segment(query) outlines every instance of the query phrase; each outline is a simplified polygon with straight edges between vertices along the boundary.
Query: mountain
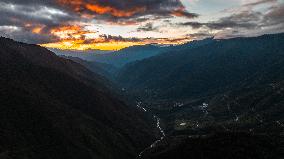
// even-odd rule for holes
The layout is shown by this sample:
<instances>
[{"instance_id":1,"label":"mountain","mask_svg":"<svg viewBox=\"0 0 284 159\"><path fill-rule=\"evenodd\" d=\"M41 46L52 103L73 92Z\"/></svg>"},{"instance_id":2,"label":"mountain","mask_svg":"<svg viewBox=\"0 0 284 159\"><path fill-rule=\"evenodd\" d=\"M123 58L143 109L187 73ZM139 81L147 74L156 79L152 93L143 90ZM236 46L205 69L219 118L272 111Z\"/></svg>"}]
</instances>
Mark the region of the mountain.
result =
<instances>
[{"instance_id":1,"label":"mountain","mask_svg":"<svg viewBox=\"0 0 284 159\"><path fill-rule=\"evenodd\" d=\"M148 44L150 45L134 46L130 47L117 51L109 53L97 55L93 56L90 60L113 65L117 67L121 67L128 63L135 61L140 60L154 56L159 54L166 50L167 50L168 47L161 47L156 45Z\"/></svg>"},{"instance_id":2,"label":"mountain","mask_svg":"<svg viewBox=\"0 0 284 159\"><path fill-rule=\"evenodd\" d=\"M172 51L176 52L180 51L183 51L185 49L192 49L204 46L205 45L218 41L213 38L215 37L210 37L212 38L206 38L202 40L195 40L188 42L184 44L173 46L168 48L169 51L167 52Z\"/></svg>"},{"instance_id":3,"label":"mountain","mask_svg":"<svg viewBox=\"0 0 284 159\"><path fill-rule=\"evenodd\" d=\"M83 60L83 59L76 57L70 56L66 56L62 55L63 58L71 60L84 66L89 69L89 70L102 76L103 77L107 77L107 79L112 79L114 75L117 71L117 68L109 64L103 63L92 61Z\"/></svg>"},{"instance_id":4,"label":"mountain","mask_svg":"<svg viewBox=\"0 0 284 159\"><path fill-rule=\"evenodd\" d=\"M212 42L214 40L211 38L210 38L200 41L192 41L192 42L181 45L173 46L164 46L151 44L139 46L134 46L130 47L117 51L109 53L103 54L98 54L94 56L90 60L113 65L120 68L129 63L149 58L167 52L171 50L180 50L186 48L193 48L201 46Z\"/></svg>"},{"instance_id":5,"label":"mountain","mask_svg":"<svg viewBox=\"0 0 284 159\"><path fill-rule=\"evenodd\" d=\"M140 158L149 159L186 158L266 158L279 158L283 157L284 144L283 140L284 124L284 80L284 34L275 34L249 38L238 38L222 40L207 39L203 41L197 41L172 48L162 54L128 64L120 69L116 79L120 86L124 88L126 93L133 96L143 102L144 109L150 111L160 118L160 124L166 136L150 147L144 150Z\"/></svg>"},{"instance_id":6,"label":"mountain","mask_svg":"<svg viewBox=\"0 0 284 159\"><path fill-rule=\"evenodd\" d=\"M138 46L132 46L121 50L115 51L102 51L98 50L76 51L71 51L55 49L49 49L54 52L58 55L68 57L76 57L89 62L94 62L101 65L104 64L108 64L108 66L105 65L107 70L111 65L115 67L120 68L129 63L141 60L155 56L171 50L181 50L185 48L195 48L213 42L214 40L213 38L209 38L201 41L192 41L192 42L181 45L173 46L164 46L151 44ZM111 73L115 73L115 71L111 69ZM79 62L78 60L77 58L77 62Z\"/></svg>"},{"instance_id":7,"label":"mountain","mask_svg":"<svg viewBox=\"0 0 284 159\"><path fill-rule=\"evenodd\" d=\"M269 35L253 38L240 38L225 40L215 40L209 44L201 45L201 47L191 48L192 47L176 50L171 50L167 53L156 56L129 64L122 68L117 77L119 83L130 91L136 91L145 95L147 94L153 98L158 99L173 99L205 96L222 92L229 89L236 88L240 85L249 82L268 83L279 79L283 79L283 75L282 68L280 64L283 63L283 46L284 34L278 34L276 35ZM279 71L272 68L279 64ZM262 74L266 71L266 75Z\"/></svg>"},{"instance_id":8,"label":"mountain","mask_svg":"<svg viewBox=\"0 0 284 159\"><path fill-rule=\"evenodd\" d=\"M204 134L217 130L230 131L234 130L251 132L268 133L272 130L276 133L282 133L284 126L284 119L282 115L283 112L284 98L284 34L276 34L250 38L239 38L223 40L214 40L206 44L199 47L180 49L176 51L174 49L167 53L132 63L127 65L121 69L117 77L118 83L125 89L127 93L134 96L144 102L146 109L150 110L157 114L162 120L166 133L174 135L195 134Z\"/></svg>"},{"instance_id":9,"label":"mountain","mask_svg":"<svg viewBox=\"0 0 284 159\"><path fill-rule=\"evenodd\" d=\"M84 51L76 50L63 50L52 48L48 48L48 49L56 54L56 55L61 56L66 56L77 57L87 61L91 61L91 60L93 56L102 54L114 52L112 51L96 50L82 50Z\"/></svg>"},{"instance_id":10,"label":"mountain","mask_svg":"<svg viewBox=\"0 0 284 159\"><path fill-rule=\"evenodd\" d=\"M10 159L24 158L31 159L36 159L40 158L45 159L64 159L68 158L73 159L84 158L88 159L92 158L101 159L124 158L134 158L140 151L154 140L152 125L147 123L141 112L125 104L114 96L105 84L108 83L104 78L90 71L83 66L70 60L65 59L57 56L53 53L46 49L36 45L30 45L13 41L5 38L0 38L0 97L0 157Z\"/></svg>"}]
</instances>

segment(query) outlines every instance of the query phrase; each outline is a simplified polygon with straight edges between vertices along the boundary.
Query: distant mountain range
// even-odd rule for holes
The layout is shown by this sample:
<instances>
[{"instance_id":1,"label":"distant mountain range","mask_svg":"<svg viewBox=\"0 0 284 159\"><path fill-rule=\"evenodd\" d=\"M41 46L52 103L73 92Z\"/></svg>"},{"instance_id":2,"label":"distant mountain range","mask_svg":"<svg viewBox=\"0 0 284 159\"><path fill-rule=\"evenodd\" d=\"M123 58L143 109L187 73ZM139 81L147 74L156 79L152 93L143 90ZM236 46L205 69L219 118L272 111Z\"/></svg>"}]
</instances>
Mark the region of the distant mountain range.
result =
<instances>
[{"instance_id":1,"label":"distant mountain range","mask_svg":"<svg viewBox=\"0 0 284 159\"><path fill-rule=\"evenodd\" d=\"M277 82L284 77L282 69L284 44L283 46L284 33L276 35L269 35L253 38L240 38L225 40L211 40L208 44L208 40L196 42L180 49L172 49L166 53L129 64L121 69L117 77L122 86L132 91L143 92L147 92L151 98L162 99L192 98L210 95L233 89L243 85L255 85L259 83L267 84ZM195 45L197 47L191 47Z\"/></svg>"},{"instance_id":2,"label":"distant mountain range","mask_svg":"<svg viewBox=\"0 0 284 159\"><path fill-rule=\"evenodd\" d=\"M58 57L53 53L44 48L34 45L30 45L13 41L5 38L0 38L0 97L0 158L14 159L19 158L40 159L63 159L94 158L98 159L117 158L135 158L140 151L153 142L155 138L151 124L146 123L142 113L135 109L126 105L121 101L116 98L106 86L109 82L103 77L90 71L83 66L70 60Z\"/></svg>"},{"instance_id":3,"label":"distant mountain range","mask_svg":"<svg viewBox=\"0 0 284 159\"><path fill-rule=\"evenodd\" d=\"M49 49L59 55L69 56L78 57L84 60L89 61L109 64L114 66L115 67L121 67L128 63L147 58L157 55L165 51L170 47L165 46L165 47L160 46L158 45L151 44L147 45L137 46L133 46L117 51L86 51L88 52L82 51L68 51L53 49Z\"/></svg>"},{"instance_id":4,"label":"distant mountain range","mask_svg":"<svg viewBox=\"0 0 284 159\"><path fill-rule=\"evenodd\" d=\"M104 54L94 56L92 59L94 61L105 63L113 65L117 67L121 67L128 63L136 61L151 57L159 54L166 50L167 50L168 47L162 47L155 45L144 45L142 46L134 46L120 50L115 52Z\"/></svg>"},{"instance_id":5,"label":"distant mountain range","mask_svg":"<svg viewBox=\"0 0 284 159\"><path fill-rule=\"evenodd\" d=\"M77 50L64 50L52 48L49 48L47 49L55 53L60 56L69 56L78 57L82 59L87 60L91 58L93 57L91 56L98 55L108 53L114 52L112 51L96 50L81 50L83 51Z\"/></svg>"},{"instance_id":6,"label":"distant mountain range","mask_svg":"<svg viewBox=\"0 0 284 159\"><path fill-rule=\"evenodd\" d=\"M58 55L60 56L71 57L76 57L86 61L93 62L103 63L107 64L112 65L115 67L120 68L129 63L149 58L164 53L168 52L171 50L176 50L174 51L185 49L193 48L198 47L202 45L204 45L213 41L213 38L209 38L201 41L194 41L181 45L175 45L177 46L169 45L162 45L152 44L137 46L132 46L121 50L115 51L108 51L94 50L78 51L74 50L68 51L70 50L49 49L50 50L54 52Z\"/></svg>"}]
</instances>

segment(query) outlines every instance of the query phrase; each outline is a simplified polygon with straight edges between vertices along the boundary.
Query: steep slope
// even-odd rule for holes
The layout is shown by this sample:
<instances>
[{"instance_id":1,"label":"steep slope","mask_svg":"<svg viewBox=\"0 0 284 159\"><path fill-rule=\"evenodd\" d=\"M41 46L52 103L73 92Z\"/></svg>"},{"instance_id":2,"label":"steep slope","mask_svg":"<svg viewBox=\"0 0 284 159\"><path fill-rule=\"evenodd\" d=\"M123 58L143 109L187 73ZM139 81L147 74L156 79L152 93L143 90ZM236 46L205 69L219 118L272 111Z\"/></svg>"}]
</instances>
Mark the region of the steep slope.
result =
<instances>
[{"instance_id":1,"label":"steep slope","mask_svg":"<svg viewBox=\"0 0 284 159\"><path fill-rule=\"evenodd\" d=\"M0 90L0 106L0 154L1 158L26 158L30 159L35 158L53 159L66 158L99 158L103 159L122 158L134 158L136 154L153 140L151 134L151 126L148 127L139 111L134 110L112 96L109 91L105 91L106 88L98 75L92 73L82 66L69 60L58 57L50 51L35 45L29 45L15 42L1 37L0 42Z\"/></svg>"}]
</instances>

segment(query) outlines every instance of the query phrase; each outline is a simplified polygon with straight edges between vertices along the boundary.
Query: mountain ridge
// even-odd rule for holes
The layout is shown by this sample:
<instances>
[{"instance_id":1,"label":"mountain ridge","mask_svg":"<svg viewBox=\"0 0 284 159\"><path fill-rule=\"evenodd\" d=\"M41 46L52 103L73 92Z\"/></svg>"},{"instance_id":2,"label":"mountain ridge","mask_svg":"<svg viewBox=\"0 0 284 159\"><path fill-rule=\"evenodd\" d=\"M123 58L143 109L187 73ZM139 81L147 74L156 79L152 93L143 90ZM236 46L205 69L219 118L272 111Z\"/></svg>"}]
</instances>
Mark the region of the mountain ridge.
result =
<instances>
[{"instance_id":1,"label":"mountain ridge","mask_svg":"<svg viewBox=\"0 0 284 159\"><path fill-rule=\"evenodd\" d=\"M122 101L118 100L106 90L104 84L97 80L97 76L85 68L81 65L59 57L43 48L35 45L27 45L22 43L18 43L8 39L0 38L0 56L1 72L0 76L1 90L1 97L0 101L1 105L0 140L1 154L6 158L60 158L117 158L118 156L124 158L132 158L136 156L139 151L152 142L155 138L150 133L152 128L145 123L141 112L125 105ZM142 141L138 138L147 138Z\"/></svg>"}]
</instances>

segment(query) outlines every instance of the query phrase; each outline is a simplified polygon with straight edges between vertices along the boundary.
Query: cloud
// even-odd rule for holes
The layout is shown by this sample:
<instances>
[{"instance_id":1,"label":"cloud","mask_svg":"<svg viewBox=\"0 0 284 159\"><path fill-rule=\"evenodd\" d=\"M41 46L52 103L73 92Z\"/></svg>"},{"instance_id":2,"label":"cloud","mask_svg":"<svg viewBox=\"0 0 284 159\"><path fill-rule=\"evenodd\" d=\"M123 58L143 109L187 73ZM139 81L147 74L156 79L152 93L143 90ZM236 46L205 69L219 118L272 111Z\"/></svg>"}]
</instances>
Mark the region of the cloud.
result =
<instances>
[{"instance_id":1,"label":"cloud","mask_svg":"<svg viewBox=\"0 0 284 159\"><path fill-rule=\"evenodd\" d=\"M199 15L188 12L180 1L181 0L137 0L133 1L127 0L71 0L24 0L0 0L0 13L1 17L0 26L6 30L2 29L0 34L11 37L15 37L19 40L31 43L41 43L47 40L46 36L50 35L50 42L53 42L62 38L54 34L54 28L60 28L67 29L66 32L69 32L69 38L74 38L74 36L78 36L86 32L84 26L80 26L80 31L70 33L70 29L65 26L77 25L80 23L89 23L95 21L98 23L121 25L137 25L143 22L174 17L194 18ZM144 28L140 28L142 32ZM7 35L8 33L15 35ZM30 38L25 39L24 36ZM20 36L22 32L22 37Z\"/></svg>"},{"instance_id":2,"label":"cloud","mask_svg":"<svg viewBox=\"0 0 284 159\"><path fill-rule=\"evenodd\" d=\"M271 7L268 13L264 15L263 20L264 25L268 26L271 25L280 25L284 26L284 2L283 4Z\"/></svg>"},{"instance_id":3,"label":"cloud","mask_svg":"<svg viewBox=\"0 0 284 159\"><path fill-rule=\"evenodd\" d=\"M250 29L254 29L258 27L258 25L257 23L261 20L261 16L262 14L258 12L245 11L235 14L233 14L229 16L218 19L220 20L203 23L199 22L191 22L179 23L176 25L183 26L189 26L193 28L194 29L198 29L204 27L211 29L218 30L229 28L239 29L241 28Z\"/></svg>"},{"instance_id":4,"label":"cloud","mask_svg":"<svg viewBox=\"0 0 284 159\"><path fill-rule=\"evenodd\" d=\"M133 21L142 17L148 16L152 16L158 18L163 18L175 16L189 18L194 18L199 15L192 13L188 12L180 1L181 0L137 0L133 1L125 0L107 0L109 1L101 0L92 0L94 1L86 0L75 0L71 1L67 0L57 0L57 2L63 6L65 6L77 13L86 17L95 18L100 20L104 20L113 22L126 21Z\"/></svg>"},{"instance_id":5,"label":"cloud","mask_svg":"<svg viewBox=\"0 0 284 159\"><path fill-rule=\"evenodd\" d=\"M8 37L9 38L13 39L17 39L17 40L22 42L34 44L35 43L45 43L53 41L57 41L58 39L55 37L51 35L43 34L34 34L29 31L28 31L24 28L16 26L10 25L11 26L5 25L7 26L3 25L5 26L0 26L0 36Z\"/></svg>"},{"instance_id":6,"label":"cloud","mask_svg":"<svg viewBox=\"0 0 284 159\"><path fill-rule=\"evenodd\" d=\"M154 28L153 23L147 23L146 25L138 27L137 30L139 32L143 32L154 31L158 31L159 29L159 27L155 27Z\"/></svg>"},{"instance_id":7,"label":"cloud","mask_svg":"<svg viewBox=\"0 0 284 159\"><path fill-rule=\"evenodd\" d=\"M210 33L207 31L200 31L200 32L188 34L186 36L192 39L197 40L198 40L210 37L214 37L214 34Z\"/></svg>"},{"instance_id":8,"label":"cloud","mask_svg":"<svg viewBox=\"0 0 284 159\"><path fill-rule=\"evenodd\" d=\"M243 7L255 7L255 6L269 3L276 3L279 1L275 0L258 0L256 1L244 4Z\"/></svg>"},{"instance_id":9,"label":"cloud","mask_svg":"<svg viewBox=\"0 0 284 159\"><path fill-rule=\"evenodd\" d=\"M176 25L181 26L186 26L184 27L188 26L192 27L194 29L198 29L206 25L206 23L196 22L197 21L193 22L189 22L179 23Z\"/></svg>"},{"instance_id":10,"label":"cloud","mask_svg":"<svg viewBox=\"0 0 284 159\"><path fill-rule=\"evenodd\" d=\"M174 39L166 38L137 38L133 37L128 38L120 36L107 35L103 34L104 35L99 35L99 37L98 38L90 39L65 39L57 42L42 44L40 45L42 46L50 48L64 49L75 50L87 50L91 49L108 50L117 50L125 48L131 46L137 45L154 44L152 43L159 44L182 44L189 41L190 37L178 38L172 38Z\"/></svg>"},{"instance_id":11,"label":"cloud","mask_svg":"<svg viewBox=\"0 0 284 159\"><path fill-rule=\"evenodd\" d=\"M51 5L44 5L40 3L35 2L34 4L27 0L25 4L23 1L17 1L18 3L13 2L12 4L13 0L9 1L0 1L0 13L1 17L0 26L14 26L12 27L6 27L6 31L2 30L0 34L11 37L24 42L31 43L37 43L44 42L48 41L48 37L50 42L56 39L53 35L49 35L49 31L51 28L58 27L67 23L78 20L79 17L77 17L69 13L59 9ZM19 28L16 31L13 27Z\"/></svg>"},{"instance_id":12,"label":"cloud","mask_svg":"<svg viewBox=\"0 0 284 159\"><path fill-rule=\"evenodd\" d=\"M2 15L6 15L7 17L11 17L18 18L18 19L22 18L25 20L32 20L45 22L49 21L53 21L57 22L61 20L68 19L72 19L70 15L67 13L59 9L42 5L32 5L20 4L16 4L8 2L0 2L0 9L1 17L5 17Z\"/></svg>"},{"instance_id":13,"label":"cloud","mask_svg":"<svg viewBox=\"0 0 284 159\"><path fill-rule=\"evenodd\" d=\"M239 29L237 28L253 29L257 28L257 24L261 19L261 15L263 15L259 12L248 11L244 11L236 14L233 14L227 17L222 18L216 21L207 23L206 26L211 29L219 29L230 28L234 28Z\"/></svg>"},{"instance_id":14,"label":"cloud","mask_svg":"<svg viewBox=\"0 0 284 159\"><path fill-rule=\"evenodd\" d=\"M103 35L98 36L104 41L102 42L140 42L144 41L138 38L133 38L135 37L131 38L125 38L121 36L116 36L103 34Z\"/></svg>"},{"instance_id":15,"label":"cloud","mask_svg":"<svg viewBox=\"0 0 284 159\"><path fill-rule=\"evenodd\" d=\"M226 11L223 17L218 19L210 14L210 18L218 20L209 20L204 17L198 18L199 14L193 13L184 6L181 0L0 0L0 34L21 41L29 43L47 44L43 46L48 46L60 48L76 48L80 49L91 48L118 49L129 46L152 43L173 44L178 44L186 42L193 39L198 39L213 36L223 38L255 35L267 33L275 33L284 31L284 10L283 3L278 0L241 0L243 5ZM131 35L138 36L143 38L130 37ZM197 0L190 0L191 4ZM154 38L156 37L170 37L168 38ZM185 3L188 9L188 4Z\"/></svg>"},{"instance_id":16,"label":"cloud","mask_svg":"<svg viewBox=\"0 0 284 159\"><path fill-rule=\"evenodd\" d=\"M220 18L218 20L205 22L192 21L174 24L177 27L190 27L194 30L205 30L215 32L214 36L218 38L228 38L244 36L255 36L264 34L269 33L279 33L284 31L284 3L281 3L276 0L262 0L244 4L239 9L235 9L231 15ZM266 4L266 11L262 12L256 10L255 7L262 4ZM203 37L206 34L198 35ZM191 34L194 36L198 36L197 34ZM209 34L208 36L213 36Z\"/></svg>"}]
</instances>

